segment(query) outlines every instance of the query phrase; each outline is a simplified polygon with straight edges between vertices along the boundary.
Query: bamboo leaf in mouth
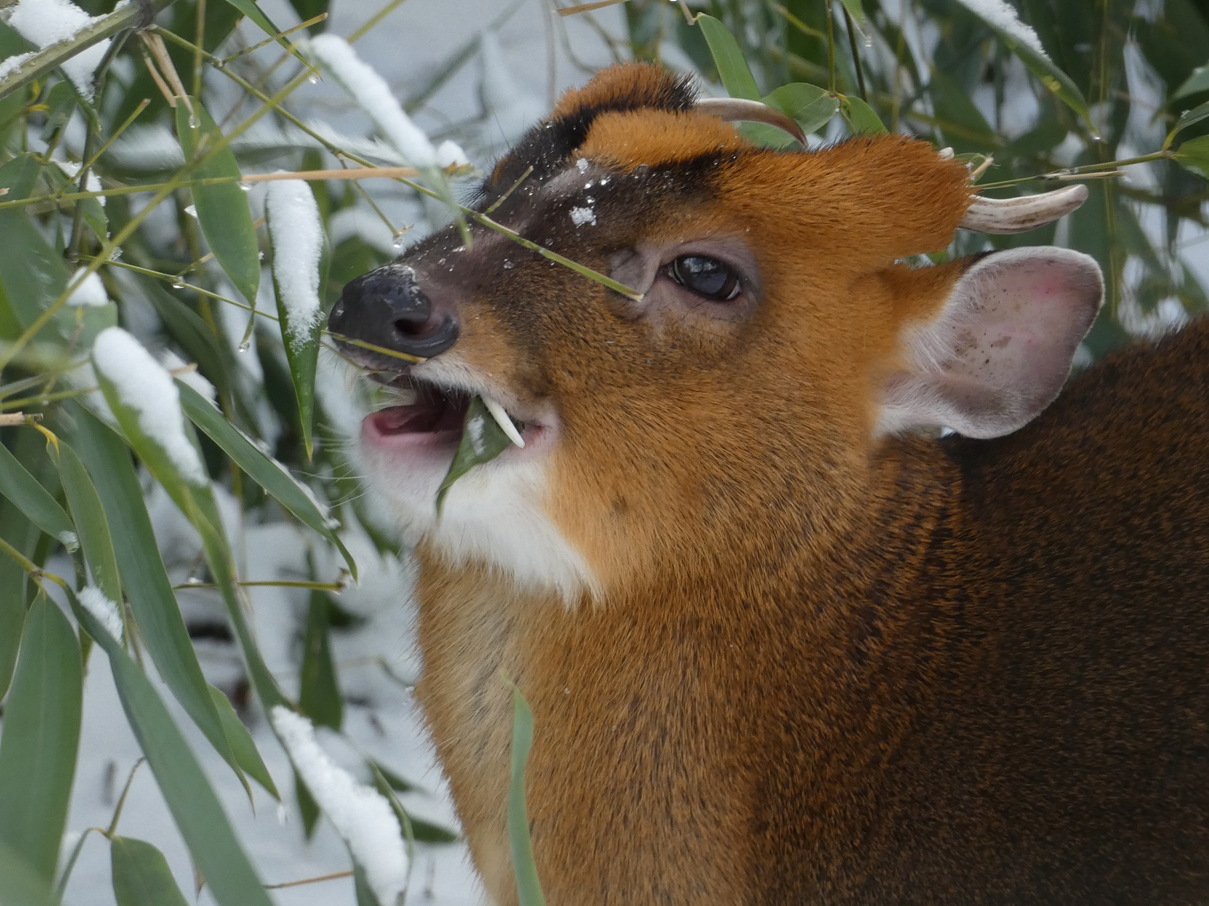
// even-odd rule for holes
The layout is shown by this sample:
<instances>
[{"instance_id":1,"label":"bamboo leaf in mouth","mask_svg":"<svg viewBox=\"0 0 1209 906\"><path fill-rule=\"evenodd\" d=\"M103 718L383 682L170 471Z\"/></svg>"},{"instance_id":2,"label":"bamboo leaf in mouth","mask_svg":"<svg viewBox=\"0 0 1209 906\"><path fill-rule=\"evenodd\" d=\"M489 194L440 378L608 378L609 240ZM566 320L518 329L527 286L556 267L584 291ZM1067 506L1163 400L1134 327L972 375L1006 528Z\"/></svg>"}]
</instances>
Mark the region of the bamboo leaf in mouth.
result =
<instances>
[{"instance_id":1,"label":"bamboo leaf in mouth","mask_svg":"<svg viewBox=\"0 0 1209 906\"><path fill-rule=\"evenodd\" d=\"M515 442L499 423L497 414L491 411L483 397L476 395L471 400L464 420L462 436L450 467L439 489L436 502L437 513L440 515L445 497L450 487L473 467L491 461ZM503 412L504 419L510 418Z\"/></svg>"}]
</instances>

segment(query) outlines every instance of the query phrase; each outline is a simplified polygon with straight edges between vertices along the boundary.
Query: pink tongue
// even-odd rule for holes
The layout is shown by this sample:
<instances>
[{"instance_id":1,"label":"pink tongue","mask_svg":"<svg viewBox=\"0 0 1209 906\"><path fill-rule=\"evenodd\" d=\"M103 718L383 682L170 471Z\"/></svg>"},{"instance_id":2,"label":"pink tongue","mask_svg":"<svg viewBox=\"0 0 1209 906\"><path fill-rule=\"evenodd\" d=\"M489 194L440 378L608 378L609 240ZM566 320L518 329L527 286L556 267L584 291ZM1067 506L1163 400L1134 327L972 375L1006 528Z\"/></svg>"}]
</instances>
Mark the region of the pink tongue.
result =
<instances>
[{"instance_id":1,"label":"pink tongue","mask_svg":"<svg viewBox=\"0 0 1209 906\"><path fill-rule=\"evenodd\" d=\"M424 409L415 407L399 406L381 410L371 415L375 428L382 434L395 434L410 431L428 431L440 415L440 410Z\"/></svg>"}]
</instances>

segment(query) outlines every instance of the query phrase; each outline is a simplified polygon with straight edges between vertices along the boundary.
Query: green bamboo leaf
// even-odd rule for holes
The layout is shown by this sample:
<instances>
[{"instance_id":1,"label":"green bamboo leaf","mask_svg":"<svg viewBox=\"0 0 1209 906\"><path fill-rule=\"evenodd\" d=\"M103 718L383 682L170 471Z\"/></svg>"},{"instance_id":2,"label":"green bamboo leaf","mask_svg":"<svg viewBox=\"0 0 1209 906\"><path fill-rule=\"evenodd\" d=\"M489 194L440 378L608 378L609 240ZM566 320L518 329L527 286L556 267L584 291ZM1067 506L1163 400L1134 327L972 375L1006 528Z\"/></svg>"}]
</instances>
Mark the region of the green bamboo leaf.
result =
<instances>
[{"instance_id":1,"label":"green bamboo leaf","mask_svg":"<svg viewBox=\"0 0 1209 906\"><path fill-rule=\"evenodd\" d=\"M341 727L343 699L340 693L330 647L329 628L329 603L326 593L312 590L304 639L299 702L299 709L316 724L328 726L338 731Z\"/></svg>"},{"instance_id":2,"label":"green bamboo leaf","mask_svg":"<svg viewBox=\"0 0 1209 906\"><path fill-rule=\"evenodd\" d=\"M396 791L406 792L418 788L403 780L396 774L372 759L367 759L367 763L374 775L376 788L390 803L400 821L408 842L408 850L410 859L413 842L440 844L455 842L460 839L458 834L449 829L410 815L403 807L397 796Z\"/></svg>"},{"instance_id":3,"label":"green bamboo leaf","mask_svg":"<svg viewBox=\"0 0 1209 906\"><path fill-rule=\"evenodd\" d=\"M513 733L511 755L511 772L507 813L507 818L514 872L516 879L520 906L545 906L533 854L525 798L525 770L533 738L533 715L520 690L513 686Z\"/></svg>"},{"instance_id":4,"label":"green bamboo leaf","mask_svg":"<svg viewBox=\"0 0 1209 906\"><path fill-rule=\"evenodd\" d=\"M17 90L0 99L0 147L10 147L26 134L27 118L22 115L24 106L28 103L28 92ZM0 60L36 49L34 45L24 39L14 30L5 24L0 26Z\"/></svg>"},{"instance_id":5,"label":"green bamboo leaf","mask_svg":"<svg viewBox=\"0 0 1209 906\"><path fill-rule=\"evenodd\" d=\"M461 838L455 832L447 828L431 823L419 818L411 817L410 821L414 838L417 842L441 844L455 842Z\"/></svg>"},{"instance_id":6,"label":"green bamboo leaf","mask_svg":"<svg viewBox=\"0 0 1209 906\"><path fill-rule=\"evenodd\" d=\"M705 14L698 14L694 21L699 25L706 40L720 77L729 94L733 97L751 99L755 100L760 98L759 89L738 43L734 37L720 20Z\"/></svg>"},{"instance_id":7,"label":"green bamboo leaf","mask_svg":"<svg viewBox=\"0 0 1209 906\"><path fill-rule=\"evenodd\" d=\"M68 598L77 619L108 655L115 683L129 723L155 776L160 790L197 868L205 880L215 901L222 906L271 906L271 902L239 844L215 793L191 750L147 677L134 663L122 648L79 603L69 591Z\"/></svg>"},{"instance_id":8,"label":"green bamboo leaf","mask_svg":"<svg viewBox=\"0 0 1209 906\"><path fill-rule=\"evenodd\" d=\"M45 533L55 538L70 551L74 551L79 544L74 525L67 514L5 446L0 445L0 492L25 513L27 517Z\"/></svg>"},{"instance_id":9,"label":"green bamboo leaf","mask_svg":"<svg viewBox=\"0 0 1209 906\"><path fill-rule=\"evenodd\" d=\"M47 449L58 468L67 502L75 519L85 557L91 570L94 583L112 601L121 603L122 593L116 557L106 515L96 488L74 449L61 438L57 445L48 442Z\"/></svg>"},{"instance_id":10,"label":"green bamboo leaf","mask_svg":"<svg viewBox=\"0 0 1209 906\"><path fill-rule=\"evenodd\" d=\"M1183 143L1175 153L1174 157L1181 165L1205 179L1209 179L1209 135L1192 139Z\"/></svg>"},{"instance_id":11,"label":"green bamboo leaf","mask_svg":"<svg viewBox=\"0 0 1209 906\"><path fill-rule=\"evenodd\" d=\"M21 565L8 557L0 557L0 700L7 692L15 666L20 643L21 630L25 615L25 574ZM35 544L41 533L16 508L9 506L0 515L0 529L5 532L0 536L11 543L18 540L18 532L26 535L25 541L32 534ZM24 544L28 552L32 552L32 544Z\"/></svg>"},{"instance_id":12,"label":"green bamboo leaf","mask_svg":"<svg viewBox=\"0 0 1209 906\"><path fill-rule=\"evenodd\" d=\"M214 256L238 291L254 306L260 278L260 264L256 233L248 205L247 196L235 181L208 185L193 184L193 196L199 224ZM221 133L208 113L198 100L190 99L194 109L193 118L182 103L176 106L176 125L178 138L187 161L222 140ZM193 170L194 181L218 177L240 178L241 172L233 152L229 146L211 155L207 161Z\"/></svg>"},{"instance_id":13,"label":"green bamboo leaf","mask_svg":"<svg viewBox=\"0 0 1209 906\"><path fill-rule=\"evenodd\" d=\"M82 710L83 672L79 643L64 614L40 592L26 619L16 671L7 700L0 743L0 841L23 859L46 884L53 883L75 770Z\"/></svg>"},{"instance_id":14,"label":"green bamboo leaf","mask_svg":"<svg viewBox=\"0 0 1209 906\"><path fill-rule=\"evenodd\" d=\"M127 333L116 327L99 338L92 352L98 381L110 407L134 450L196 529L202 541L208 565L221 592L244 657L253 686L266 710L285 701L262 657L249 628L240 596L230 549L191 424L185 419L179 404L179 384Z\"/></svg>"},{"instance_id":15,"label":"green bamboo leaf","mask_svg":"<svg viewBox=\"0 0 1209 906\"><path fill-rule=\"evenodd\" d=\"M136 276L142 292L164 322L168 332L181 346L188 360L196 362L204 376L211 380L222 399L230 399L234 376L238 373L235 355L225 337L219 338L209 324L187 304L166 291L157 280Z\"/></svg>"},{"instance_id":16,"label":"green bamboo leaf","mask_svg":"<svg viewBox=\"0 0 1209 906\"><path fill-rule=\"evenodd\" d=\"M279 35L282 30L277 28L259 8L253 0L227 0L230 4L251 20L268 35L273 36ZM283 41L283 46L287 46Z\"/></svg>"},{"instance_id":17,"label":"green bamboo leaf","mask_svg":"<svg viewBox=\"0 0 1209 906\"><path fill-rule=\"evenodd\" d=\"M29 864L5 844L0 841L0 903L4 906L59 906L51 893L50 884L38 875Z\"/></svg>"},{"instance_id":18,"label":"green bamboo leaf","mask_svg":"<svg viewBox=\"0 0 1209 906\"><path fill-rule=\"evenodd\" d=\"M1174 135L1194 124L1202 121L1209 117L1209 100L1196 107L1184 112L1180 117L1171 132Z\"/></svg>"},{"instance_id":19,"label":"green bamboo leaf","mask_svg":"<svg viewBox=\"0 0 1209 906\"><path fill-rule=\"evenodd\" d=\"M320 811L317 803L304 782L295 769L294 773L295 795L301 818L303 823L304 837L309 841L319 818Z\"/></svg>"},{"instance_id":20,"label":"green bamboo leaf","mask_svg":"<svg viewBox=\"0 0 1209 906\"><path fill-rule=\"evenodd\" d=\"M864 15L861 0L841 0L843 7L858 25L864 25Z\"/></svg>"},{"instance_id":21,"label":"green bamboo leaf","mask_svg":"<svg viewBox=\"0 0 1209 906\"><path fill-rule=\"evenodd\" d=\"M41 133L44 141L49 141L56 131L62 129L75 111L78 103L78 95L70 81L64 80L52 86L41 98L41 102L46 108Z\"/></svg>"},{"instance_id":22,"label":"green bamboo leaf","mask_svg":"<svg viewBox=\"0 0 1209 906\"><path fill-rule=\"evenodd\" d=\"M64 261L62 249L53 247L42 234L29 214L19 209L2 209L0 213L0 235L5 239L0 244L0 305L17 320L22 328L27 328L59 297L70 282L69 271ZM39 185L63 186L68 180L56 164L43 165L31 155L21 155L0 167L0 188L8 188L5 200L30 197ZM116 306L110 304L98 307L86 306L82 308L63 307L52 317L50 325L61 340L73 340L76 348L87 347L99 330L116 322ZM44 340L54 334L41 334Z\"/></svg>"},{"instance_id":23,"label":"green bamboo leaf","mask_svg":"<svg viewBox=\"0 0 1209 906\"><path fill-rule=\"evenodd\" d=\"M839 100L829 92L817 86L806 83L791 83L776 89L763 99L765 103L777 108L798 122L804 133L808 135L818 131L826 125L839 109Z\"/></svg>"},{"instance_id":24,"label":"green bamboo leaf","mask_svg":"<svg viewBox=\"0 0 1209 906\"><path fill-rule=\"evenodd\" d=\"M840 103L840 111L853 134L881 134L889 131L874 110L862 99L852 96L845 96Z\"/></svg>"},{"instance_id":25,"label":"green bamboo leaf","mask_svg":"<svg viewBox=\"0 0 1209 906\"><path fill-rule=\"evenodd\" d=\"M105 207L97 197L76 200L76 204L82 208L82 216L84 221L93 232L99 242L103 243L109 239L108 220Z\"/></svg>"},{"instance_id":26,"label":"green bamboo leaf","mask_svg":"<svg viewBox=\"0 0 1209 906\"><path fill-rule=\"evenodd\" d=\"M956 0L963 6L978 17L992 30L1007 49L1018 57L1027 69L1048 89L1079 115L1094 134L1095 129L1090 117L1089 107L1077 85L1046 56L1022 41L1016 35L1000 26L985 15L982 5L968 0Z\"/></svg>"},{"instance_id":27,"label":"green bamboo leaf","mask_svg":"<svg viewBox=\"0 0 1209 906\"><path fill-rule=\"evenodd\" d=\"M928 93L945 142L953 147L958 154L973 152L984 153L989 148L997 147L998 140L994 131L973 102L963 84L948 74L941 68L934 68L931 73Z\"/></svg>"},{"instance_id":28,"label":"green bamboo leaf","mask_svg":"<svg viewBox=\"0 0 1209 906\"><path fill-rule=\"evenodd\" d=\"M450 487L474 466L491 461L511 445L511 441L488 411L481 397L475 396L471 401L466 414L461 440L450 467L438 491L436 506L439 515L445 497Z\"/></svg>"},{"instance_id":29,"label":"green bamboo leaf","mask_svg":"<svg viewBox=\"0 0 1209 906\"><path fill-rule=\"evenodd\" d=\"M387 784L394 790L400 792L410 792L419 789L417 785L412 783L379 762L372 761L372 768L376 774L381 774Z\"/></svg>"},{"instance_id":30,"label":"green bamboo leaf","mask_svg":"<svg viewBox=\"0 0 1209 906\"><path fill-rule=\"evenodd\" d=\"M103 241L108 238L108 222L105 208L97 197L76 199L75 204L80 206L83 218L99 240ZM69 177L56 163L43 167L42 174L51 194L70 191L78 191L78 178ZM62 82L58 84L71 90L73 102L78 99L70 82Z\"/></svg>"},{"instance_id":31,"label":"green bamboo leaf","mask_svg":"<svg viewBox=\"0 0 1209 906\"><path fill-rule=\"evenodd\" d=\"M389 906L389 904L381 904L370 887L363 867L359 863L354 863L353 875L356 906Z\"/></svg>"},{"instance_id":32,"label":"green bamboo leaf","mask_svg":"<svg viewBox=\"0 0 1209 906\"><path fill-rule=\"evenodd\" d=\"M1195 69L1192 73L1179 87L1171 97L1173 100L1204 91L1209 91L1209 63Z\"/></svg>"},{"instance_id":33,"label":"green bamboo leaf","mask_svg":"<svg viewBox=\"0 0 1209 906\"><path fill-rule=\"evenodd\" d=\"M322 262L324 258L325 236L318 206L309 184L300 180L282 180L269 183L265 209L273 256L273 280L282 335L298 406L304 446L309 459L313 451L314 385L322 323L320 297Z\"/></svg>"},{"instance_id":34,"label":"green bamboo leaf","mask_svg":"<svg viewBox=\"0 0 1209 906\"><path fill-rule=\"evenodd\" d=\"M246 774L254 779L275 799L280 801L280 795L266 767L250 733L238 715L226 694L211 685L210 693L223 725L227 738L240 765Z\"/></svg>"},{"instance_id":35,"label":"green bamboo leaf","mask_svg":"<svg viewBox=\"0 0 1209 906\"><path fill-rule=\"evenodd\" d=\"M111 860L113 889L118 906L190 906L177 885L166 860L161 851L151 844L141 840L114 835L111 839Z\"/></svg>"},{"instance_id":36,"label":"green bamboo leaf","mask_svg":"<svg viewBox=\"0 0 1209 906\"><path fill-rule=\"evenodd\" d=\"M253 0L226 0L229 4L249 18L265 33L276 38L277 42L304 65L310 65L287 38L281 35L281 29L277 28L259 8Z\"/></svg>"},{"instance_id":37,"label":"green bamboo leaf","mask_svg":"<svg viewBox=\"0 0 1209 906\"><path fill-rule=\"evenodd\" d=\"M1196 316L1202 316L1209 312L1209 294L1201 284L1197 273L1185 262L1181 262L1180 269L1184 278L1177 296L1183 304L1186 310Z\"/></svg>"},{"instance_id":38,"label":"green bamboo leaf","mask_svg":"<svg viewBox=\"0 0 1209 906\"><path fill-rule=\"evenodd\" d=\"M0 555L0 700L4 696L9 687L16 661L26 614L28 576L23 566L14 559ZM15 506L0 499L0 536L26 558L32 558L44 534ZM32 464L38 463L42 455L41 438L33 432L19 432L13 445L13 451L19 461ZM46 475L41 475L40 483L46 486Z\"/></svg>"},{"instance_id":39,"label":"green bamboo leaf","mask_svg":"<svg viewBox=\"0 0 1209 906\"><path fill-rule=\"evenodd\" d=\"M5 239L0 244L0 292L22 330L27 329L67 286L68 271L63 259L46 240L28 214L20 209L2 209L0 213L0 235ZM0 189L7 189L5 200L27 198L32 193L41 169L38 160L31 155L21 155L0 166ZM74 321L73 313L62 308L51 321L60 338L70 337Z\"/></svg>"},{"instance_id":40,"label":"green bamboo leaf","mask_svg":"<svg viewBox=\"0 0 1209 906\"><path fill-rule=\"evenodd\" d=\"M32 153L24 153L16 156L0 167L0 187L8 189L4 199L28 198L34 190L41 171L42 161Z\"/></svg>"},{"instance_id":41,"label":"green bamboo leaf","mask_svg":"<svg viewBox=\"0 0 1209 906\"><path fill-rule=\"evenodd\" d=\"M277 704L285 704L286 700L265 663L248 624L232 557L219 512L210 486L192 487L182 484L178 486L183 503L182 510L201 537L207 563L221 594L241 649L250 679L259 699L266 710Z\"/></svg>"},{"instance_id":42,"label":"green bamboo leaf","mask_svg":"<svg viewBox=\"0 0 1209 906\"><path fill-rule=\"evenodd\" d=\"M269 494L307 526L322 535L339 549L354 579L358 576L356 564L350 553L335 533L336 523L286 470L224 418L219 411L191 387L177 380L183 410L189 419L218 445L234 462Z\"/></svg>"},{"instance_id":43,"label":"green bamboo leaf","mask_svg":"<svg viewBox=\"0 0 1209 906\"><path fill-rule=\"evenodd\" d=\"M414 867L414 849L415 837L413 831L412 821L386 777L372 759L367 759L367 763L374 777L374 784L379 793L387 800L398 821L404 835L408 867L408 874L402 899L406 899L406 889L410 886L411 874Z\"/></svg>"},{"instance_id":44,"label":"green bamboo leaf","mask_svg":"<svg viewBox=\"0 0 1209 906\"><path fill-rule=\"evenodd\" d=\"M74 421L73 444L93 481L110 528L115 554L132 612L147 649L165 683L218 753L239 773L238 764L210 694L172 590L145 507L142 488L125 444L107 427L76 403L67 405Z\"/></svg>"},{"instance_id":45,"label":"green bamboo leaf","mask_svg":"<svg viewBox=\"0 0 1209 906\"><path fill-rule=\"evenodd\" d=\"M118 327L99 339L93 351L93 361L99 385L129 444L180 509L189 516L194 497L209 492L209 481L196 438L179 407L177 383L137 340Z\"/></svg>"}]
</instances>

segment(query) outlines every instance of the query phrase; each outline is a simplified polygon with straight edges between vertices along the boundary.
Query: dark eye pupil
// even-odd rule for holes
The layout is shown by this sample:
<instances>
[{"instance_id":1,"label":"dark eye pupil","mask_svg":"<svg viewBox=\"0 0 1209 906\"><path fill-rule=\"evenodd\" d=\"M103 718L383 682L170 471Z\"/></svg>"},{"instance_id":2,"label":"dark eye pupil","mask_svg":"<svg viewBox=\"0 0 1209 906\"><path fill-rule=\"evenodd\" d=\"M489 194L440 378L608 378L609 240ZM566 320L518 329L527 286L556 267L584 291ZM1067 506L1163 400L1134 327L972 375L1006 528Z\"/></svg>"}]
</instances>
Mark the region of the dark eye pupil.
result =
<instances>
[{"instance_id":1,"label":"dark eye pupil","mask_svg":"<svg viewBox=\"0 0 1209 906\"><path fill-rule=\"evenodd\" d=\"M704 256L690 255L677 258L670 265L670 275L678 283L697 294L719 301L729 301L737 296L740 288L738 278L731 268L719 260Z\"/></svg>"}]
</instances>

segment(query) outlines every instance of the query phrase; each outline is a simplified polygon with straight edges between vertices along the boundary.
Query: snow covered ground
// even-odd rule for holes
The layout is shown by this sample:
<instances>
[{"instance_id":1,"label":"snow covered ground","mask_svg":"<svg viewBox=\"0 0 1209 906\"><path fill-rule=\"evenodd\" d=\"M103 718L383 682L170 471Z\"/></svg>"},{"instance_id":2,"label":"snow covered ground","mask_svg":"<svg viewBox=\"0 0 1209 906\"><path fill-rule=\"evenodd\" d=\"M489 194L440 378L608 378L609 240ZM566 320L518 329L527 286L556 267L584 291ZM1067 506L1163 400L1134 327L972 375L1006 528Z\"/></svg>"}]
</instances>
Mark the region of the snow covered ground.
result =
<instances>
[{"instance_id":1,"label":"snow covered ground","mask_svg":"<svg viewBox=\"0 0 1209 906\"><path fill-rule=\"evenodd\" d=\"M585 69L607 65L614 58L595 30L574 19L555 21L545 0L521 0L496 32L489 29L509 7L493 0L409 0L355 45L358 55L380 72L397 95L408 96L467 42L483 35L470 60L415 116L419 126L439 138L451 125L481 119L485 108L492 112L466 149L481 168L546 111L559 92L587 80ZM417 676L420 664L414 646L411 565L381 558L363 535L347 538L362 571L361 584L342 593L340 606L363 620L355 629L333 632L333 653L345 702L343 737L320 730L319 739L334 760L365 781L364 755L369 755L421 789L399 797L413 815L444 827L457 828L447 790L405 680ZM292 770L263 713L250 711L251 732L285 801L280 807L255 784L251 803L240 783L162 687L161 691L204 766L263 882L279 885L348 870L348 852L328 821L322 818L312 839L306 842L293 794ZM105 658L95 651L89 662L81 742L64 857L87 828L106 827L141 750L128 727ZM305 591L262 587L251 589L253 624L263 655L287 694L296 694L308 597ZM305 530L283 523L241 526L229 504L224 513L245 581L304 579L310 539ZM152 842L163 851L183 891L193 896L194 875L187 851L149 771L144 765L135 773L117 832ZM407 903L475 904L484 898L462 843L417 846ZM186 582L200 561L200 540L161 490L151 497L151 514L173 582ZM112 906L109 846L99 834L90 833L72 873L65 900L75 906ZM295 106L351 135L372 135L371 122L334 85L305 86ZM196 643L207 680L237 696L243 672L235 647L219 630ZM271 897L283 906L338 906L355 903L352 878L340 878L272 890ZM178 597L191 627L222 627L226 618L215 591L186 589ZM330 32L345 37L380 8L379 0L337 0L331 5ZM424 215L388 189L382 203L406 224ZM283 29L299 21L287 3L271 0L261 7ZM345 214L336 229L361 233L375 230L375 218ZM609 9L596 19L620 34L620 15ZM339 565L329 561L319 571L335 580ZM242 334L243 318L236 318L230 333ZM204 889L198 903L214 902ZM566 48L572 47L579 63L570 61ZM312 555L328 556L317 544Z\"/></svg>"}]
</instances>

